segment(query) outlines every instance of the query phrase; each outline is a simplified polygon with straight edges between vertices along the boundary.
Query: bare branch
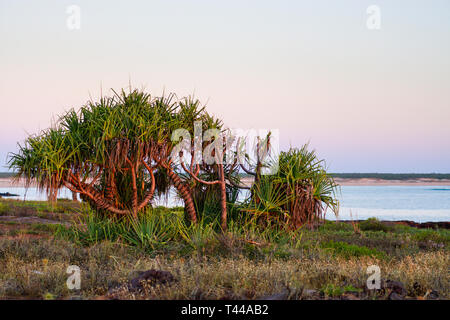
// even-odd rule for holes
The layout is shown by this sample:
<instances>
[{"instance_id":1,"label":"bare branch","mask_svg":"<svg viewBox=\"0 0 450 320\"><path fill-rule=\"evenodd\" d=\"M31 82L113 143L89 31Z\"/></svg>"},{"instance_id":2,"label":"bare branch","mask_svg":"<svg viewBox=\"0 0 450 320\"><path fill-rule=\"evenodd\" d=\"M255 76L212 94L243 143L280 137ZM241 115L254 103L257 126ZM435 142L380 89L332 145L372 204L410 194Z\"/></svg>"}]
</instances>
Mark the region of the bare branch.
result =
<instances>
[{"instance_id":1,"label":"bare branch","mask_svg":"<svg viewBox=\"0 0 450 320\"><path fill-rule=\"evenodd\" d=\"M190 174L195 180L201 183L208 185L212 185L220 183L220 180L210 181L206 181L201 179L196 175L188 169L186 167L183 161L180 159L181 166L182 166L184 170Z\"/></svg>"}]
</instances>

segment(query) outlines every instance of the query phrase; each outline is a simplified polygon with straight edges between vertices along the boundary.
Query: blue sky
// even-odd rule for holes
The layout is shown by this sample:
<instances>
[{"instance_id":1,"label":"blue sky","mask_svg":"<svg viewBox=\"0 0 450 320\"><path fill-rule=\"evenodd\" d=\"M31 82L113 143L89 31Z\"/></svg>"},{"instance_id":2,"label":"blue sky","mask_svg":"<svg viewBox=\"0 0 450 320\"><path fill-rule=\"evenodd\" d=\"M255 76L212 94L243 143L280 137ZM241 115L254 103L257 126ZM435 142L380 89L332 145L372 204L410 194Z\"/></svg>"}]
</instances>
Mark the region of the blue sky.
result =
<instances>
[{"instance_id":1,"label":"blue sky","mask_svg":"<svg viewBox=\"0 0 450 320\"><path fill-rule=\"evenodd\" d=\"M0 89L2 117L0 121L0 166L4 165L7 153L16 150L16 143L23 140L27 135L48 127L58 114L71 107L77 107L111 88L117 89L132 84L158 94L164 90L183 95L194 94L208 105L208 109L232 128L272 128L280 130L280 142L283 149L309 142L327 162L331 170L337 172L450 172L450 29L450 2L446 0L372 1L357 0L327 1L117 1L26 1L0 0ZM369 5L378 5L381 13L381 30L369 30L366 25L367 15L366 10ZM68 30L66 23L68 16L66 8L76 4L81 10L80 30Z\"/></svg>"}]
</instances>

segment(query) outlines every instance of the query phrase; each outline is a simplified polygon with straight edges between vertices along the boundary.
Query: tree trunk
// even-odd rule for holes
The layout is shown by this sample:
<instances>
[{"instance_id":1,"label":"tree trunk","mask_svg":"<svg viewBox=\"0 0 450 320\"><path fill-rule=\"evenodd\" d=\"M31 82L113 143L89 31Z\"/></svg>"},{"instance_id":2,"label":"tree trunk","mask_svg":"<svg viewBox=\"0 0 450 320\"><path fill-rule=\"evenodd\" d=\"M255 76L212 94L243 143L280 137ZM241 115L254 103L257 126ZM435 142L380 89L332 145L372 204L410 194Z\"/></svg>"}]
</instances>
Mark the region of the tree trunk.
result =
<instances>
[{"instance_id":1,"label":"tree trunk","mask_svg":"<svg viewBox=\"0 0 450 320\"><path fill-rule=\"evenodd\" d=\"M227 228L227 214L226 193L226 186L224 172L223 164L219 164L219 170L220 180L221 200L221 226L224 232Z\"/></svg>"},{"instance_id":2,"label":"tree trunk","mask_svg":"<svg viewBox=\"0 0 450 320\"><path fill-rule=\"evenodd\" d=\"M78 201L78 197L76 192L72 192L72 200L74 201Z\"/></svg>"},{"instance_id":3,"label":"tree trunk","mask_svg":"<svg viewBox=\"0 0 450 320\"><path fill-rule=\"evenodd\" d=\"M104 195L96 191L92 186L84 184L78 180L72 180L75 178L71 178L70 181L66 181L64 184L67 188L73 192L80 193L82 200L87 201L87 199L90 199L90 204L96 208L101 210L105 210L121 215L125 215L131 213L127 210L125 210L114 207L104 196Z\"/></svg>"},{"instance_id":4,"label":"tree trunk","mask_svg":"<svg viewBox=\"0 0 450 320\"><path fill-rule=\"evenodd\" d=\"M55 205L57 201L57 193L56 193L52 190L48 196L48 201L53 205Z\"/></svg>"},{"instance_id":5,"label":"tree trunk","mask_svg":"<svg viewBox=\"0 0 450 320\"><path fill-rule=\"evenodd\" d=\"M197 223L197 217L195 207L189 187L184 184L181 180L179 176L174 172L172 168L168 167L167 170L169 177L173 183L175 187L179 192L183 198L186 210L190 217L192 223Z\"/></svg>"}]
</instances>

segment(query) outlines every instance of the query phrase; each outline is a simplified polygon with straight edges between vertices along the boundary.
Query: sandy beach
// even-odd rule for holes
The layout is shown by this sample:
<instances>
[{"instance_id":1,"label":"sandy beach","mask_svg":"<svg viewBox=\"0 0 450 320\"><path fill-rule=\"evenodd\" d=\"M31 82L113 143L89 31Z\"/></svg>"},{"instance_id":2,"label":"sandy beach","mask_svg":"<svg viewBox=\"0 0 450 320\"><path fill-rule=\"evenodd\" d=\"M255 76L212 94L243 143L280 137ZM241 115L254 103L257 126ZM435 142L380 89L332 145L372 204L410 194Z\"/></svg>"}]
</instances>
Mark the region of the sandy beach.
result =
<instances>
[{"instance_id":1,"label":"sandy beach","mask_svg":"<svg viewBox=\"0 0 450 320\"><path fill-rule=\"evenodd\" d=\"M25 180L23 179L18 180L18 181L11 178L0 178L0 188L19 187L25 187ZM34 186L33 184L32 186Z\"/></svg>"},{"instance_id":2,"label":"sandy beach","mask_svg":"<svg viewBox=\"0 0 450 320\"><path fill-rule=\"evenodd\" d=\"M334 179L339 185L344 186L450 186L450 179L429 179L425 178L406 180L393 180L375 179L365 178L357 179L339 178ZM242 181L245 185L249 185L253 179L251 178L243 178Z\"/></svg>"}]
</instances>

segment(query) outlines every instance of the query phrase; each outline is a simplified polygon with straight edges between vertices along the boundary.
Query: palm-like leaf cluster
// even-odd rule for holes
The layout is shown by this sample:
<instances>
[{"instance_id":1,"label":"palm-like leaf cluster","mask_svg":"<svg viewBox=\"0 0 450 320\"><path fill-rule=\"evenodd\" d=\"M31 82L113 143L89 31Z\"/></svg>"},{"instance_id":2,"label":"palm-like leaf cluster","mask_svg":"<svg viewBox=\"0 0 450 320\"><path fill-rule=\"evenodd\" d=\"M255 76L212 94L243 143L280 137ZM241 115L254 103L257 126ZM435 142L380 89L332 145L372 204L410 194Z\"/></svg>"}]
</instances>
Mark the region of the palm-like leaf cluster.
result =
<instances>
[{"instance_id":1,"label":"palm-like leaf cluster","mask_svg":"<svg viewBox=\"0 0 450 320\"><path fill-rule=\"evenodd\" d=\"M196 99L190 97L178 99L172 94L160 97L155 97L138 90L127 92L123 90L110 97L103 97L98 101L90 101L78 111L72 109L61 116L55 126L27 139L23 145L19 145L19 152L11 155L9 162L10 168L15 169L17 178L25 178L27 183L36 182L41 189L45 189L52 200L56 200L56 191L64 185L78 194L99 211L122 215L130 213L134 215L143 210L156 195L165 195L173 185L185 201L186 205L193 208L192 193L190 187L193 178L175 167L170 155L175 143L171 141L171 135L174 129L184 128L193 134L195 121L202 121L203 129L221 128L222 122L209 115ZM191 217L195 221L195 212L190 211Z\"/></svg>"},{"instance_id":2,"label":"palm-like leaf cluster","mask_svg":"<svg viewBox=\"0 0 450 320\"><path fill-rule=\"evenodd\" d=\"M277 174L269 176L262 176L260 182L255 183L252 188L252 193L248 203L248 208L247 210L258 216L263 216L280 219L281 218L293 228L297 228L305 224L310 224L317 220L324 218L327 209L331 209L337 216L339 204L336 198L337 185L332 177L326 171L323 160L320 160L315 152L308 150L308 146L304 145L301 149L293 148L286 152L281 152L278 158L279 169Z\"/></svg>"}]
</instances>

